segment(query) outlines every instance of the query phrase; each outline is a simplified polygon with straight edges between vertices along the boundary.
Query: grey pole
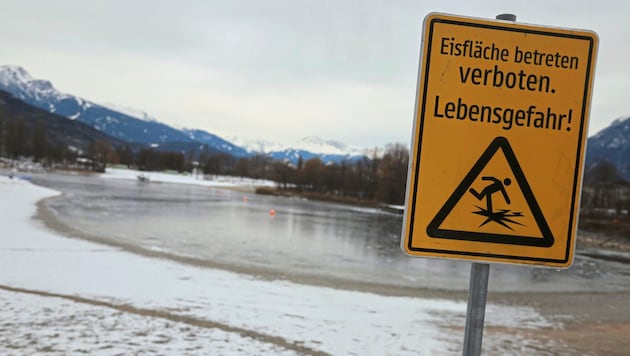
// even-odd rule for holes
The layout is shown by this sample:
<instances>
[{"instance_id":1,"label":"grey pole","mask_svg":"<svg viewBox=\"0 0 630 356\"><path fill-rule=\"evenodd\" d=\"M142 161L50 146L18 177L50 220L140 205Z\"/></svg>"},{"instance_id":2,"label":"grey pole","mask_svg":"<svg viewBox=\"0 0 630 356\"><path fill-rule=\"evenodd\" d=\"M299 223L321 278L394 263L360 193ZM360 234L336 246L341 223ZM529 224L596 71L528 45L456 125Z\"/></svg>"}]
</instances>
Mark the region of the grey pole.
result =
<instances>
[{"instance_id":1,"label":"grey pole","mask_svg":"<svg viewBox=\"0 0 630 356\"><path fill-rule=\"evenodd\" d=\"M490 264L481 263L472 263L470 276L468 302L463 349L463 356L479 356L481 352L487 294Z\"/></svg>"},{"instance_id":2,"label":"grey pole","mask_svg":"<svg viewBox=\"0 0 630 356\"><path fill-rule=\"evenodd\" d=\"M463 349L463 356L477 356L481 355L481 349L483 334L488 285L490 264L480 263L472 263L471 269L465 331ZM495 19L516 22L516 15L512 14L498 14Z\"/></svg>"},{"instance_id":3,"label":"grey pole","mask_svg":"<svg viewBox=\"0 0 630 356\"><path fill-rule=\"evenodd\" d=\"M506 14L500 14L496 16L497 21L498 20L502 20L514 22L516 21L516 15L512 14L504 13Z\"/></svg>"}]
</instances>

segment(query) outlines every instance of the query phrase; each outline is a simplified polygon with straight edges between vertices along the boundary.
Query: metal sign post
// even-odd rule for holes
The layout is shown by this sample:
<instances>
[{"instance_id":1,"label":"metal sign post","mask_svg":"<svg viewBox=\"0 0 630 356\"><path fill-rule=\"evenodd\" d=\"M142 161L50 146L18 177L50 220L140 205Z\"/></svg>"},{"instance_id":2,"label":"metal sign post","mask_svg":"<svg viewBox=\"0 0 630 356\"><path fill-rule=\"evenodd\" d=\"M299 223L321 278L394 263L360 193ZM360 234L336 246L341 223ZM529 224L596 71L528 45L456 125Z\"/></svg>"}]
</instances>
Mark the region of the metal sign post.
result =
<instances>
[{"instance_id":1,"label":"metal sign post","mask_svg":"<svg viewBox=\"0 0 630 356\"><path fill-rule=\"evenodd\" d=\"M490 265L483 263L472 263L471 269L465 331L464 335L463 352L463 356L476 356L481 354L481 348L483 335L486 305ZM512 14L500 14L496 16L496 20L516 21L516 16Z\"/></svg>"},{"instance_id":2,"label":"metal sign post","mask_svg":"<svg viewBox=\"0 0 630 356\"><path fill-rule=\"evenodd\" d=\"M464 338L463 351L463 356L476 356L481 354L481 349L483 333L489 274L490 265L482 263L472 263L471 269L468 301L466 321Z\"/></svg>"}]
</instances>

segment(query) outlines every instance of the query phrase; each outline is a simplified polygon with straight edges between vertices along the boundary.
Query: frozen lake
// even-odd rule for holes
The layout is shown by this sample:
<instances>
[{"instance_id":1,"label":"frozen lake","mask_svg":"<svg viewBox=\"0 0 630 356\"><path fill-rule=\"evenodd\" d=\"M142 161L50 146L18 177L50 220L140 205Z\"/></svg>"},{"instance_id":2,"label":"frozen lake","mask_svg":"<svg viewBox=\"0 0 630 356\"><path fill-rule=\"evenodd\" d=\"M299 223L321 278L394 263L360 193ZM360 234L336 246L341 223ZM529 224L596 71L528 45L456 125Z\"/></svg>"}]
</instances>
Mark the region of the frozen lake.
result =
<instances>
[{"instance_id":1,"label":"frozen lake","mask_svg":"<svg viewBox=\"0 0 630 356\"><path fill-rule=\"evenodd\" d=\"M123 247L133 251L187 262L198 265L223 268L271 278L284 278L300 282L364 289L389 289L393 293L402 288L467 290L471 263L466 262L409 258L402 254L399 247L402 216L371 209L297 199L263 196L231 190L188 185L107 179L97 176L38 174L33 176L33 183L63 191L64 196L47 200L44 205L56 218L80 236ZM601 291L627 290L630 285L630 275L626 264L587 257L578 251L574 265L569 271L493 264L490 279L490 289L497 291ZM269 209L275 209L276 215L270 216Z\"/></svg>"}]
</instances>

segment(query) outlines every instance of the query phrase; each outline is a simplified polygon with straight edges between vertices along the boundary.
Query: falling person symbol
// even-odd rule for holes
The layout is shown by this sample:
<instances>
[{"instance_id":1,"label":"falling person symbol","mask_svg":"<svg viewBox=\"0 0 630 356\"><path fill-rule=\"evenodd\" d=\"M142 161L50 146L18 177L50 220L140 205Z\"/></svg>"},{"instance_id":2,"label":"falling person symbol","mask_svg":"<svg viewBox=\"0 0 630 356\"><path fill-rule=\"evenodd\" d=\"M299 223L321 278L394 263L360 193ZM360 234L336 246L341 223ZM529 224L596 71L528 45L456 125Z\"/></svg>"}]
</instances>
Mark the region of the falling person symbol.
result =
<instances>
[{"instance_id":1,"label":"falling person symbol","mask_svg":"<svg viewBox=\"0 0 630 356\"><path fill-rule=\"evenodd\" d=\"M477 192L474 188L470 188L469 191L476 199L481 200L485 197L486 201L486 209L477 206L480 210L473 213L488 217L480 226L484 225L491 221L495 222L512 230L514 230L505 222L521 225L523 224L510 219L514 217L521 217L524 215L519 212L511 212L507 209L502 209L496 212L493 210L492 195L500 191L504 199L507 204L511 204L508 194L505 187L511 184L510 178L506 178L502 181L495 177L485 176L481 180L493 182L484 188L481 192Z\"/></svg>"},{"instance_id":2,"label":"falling person symbol","mask_svg":"<svg viewBox=\"0 0 630 356\"><path fill-rule=\"evenodd\" d=\"M479 194L474 188L470 188L470 193L472 194L479 200L483 199L483 197L486 197L487 211L491 214L493 213L492 204L492 195L496 192L501 192L507 204L511 203L508 195L505 189L505 186L509 186L511 184L511 180L508 178L504 178L503 182L498 179L494 177L484 176L481 180L488 180L494 182L487 186Z\"/></svg>"}]
</instances>

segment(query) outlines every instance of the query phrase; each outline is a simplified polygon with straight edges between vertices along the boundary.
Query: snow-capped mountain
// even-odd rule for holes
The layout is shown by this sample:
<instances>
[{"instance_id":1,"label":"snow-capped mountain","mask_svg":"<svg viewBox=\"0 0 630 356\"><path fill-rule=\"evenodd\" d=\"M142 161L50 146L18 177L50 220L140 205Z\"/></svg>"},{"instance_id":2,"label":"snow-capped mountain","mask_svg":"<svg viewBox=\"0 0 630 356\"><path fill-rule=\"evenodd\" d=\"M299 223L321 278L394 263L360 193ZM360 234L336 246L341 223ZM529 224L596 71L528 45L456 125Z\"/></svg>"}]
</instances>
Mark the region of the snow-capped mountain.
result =
<instances>
[{"instance_id":1,"label":"snow-capped mountain","mask_svg":"<svg viewBox=\"0 0 630 356\"><path fill-rule=\"evenodd\" d=\"M285 145L262 139L247 139L237 136L233 136L228 138L230 142L232 142L237 145L243 148L251 154L266 154L286 148L286 145Z\"/></svg>"},{"instance_id":2,"label":"snow-capped mountain","mask_svg":"<svg viewBox=\"0 0 630 356\"><path fill-rule=\"evenodd\" d=\"M283 144L260 139L252 140L245 139L238 137L231 137L229 140L244 148L251 153L259 153L268 154L288 150L301 151L305 151L318 154L348 156L361 156L365 154L363 149L345 144L341 142L332 140L325 140L315 136L307 136L297 141L287 144Z\"/></svg>"},{"instance_id":3,"label":"snow-capped mountain","mask_svg":"<svg viewBox=\"0 0 630 356\"><path fill-rule=\"evenodd\" d=\"M60 92L48 81L35 79L24 69L18 66L0 66L0 90L4 90L10 93L16 98L28 104L58 115L82 122L108 135L124 141L145 144L163 148L168 147L172 149L187 150L199 143L206 145L210 150L228 153L238 157L247 155L246 151L216 136L200 130L179 130L158 121L145 112L110 104L102 105L71 95Z\"/></svg>"},{"instance_id":4,"label":"snow-capped mountain","mask_svg":"<svg viewBox=\"0 0 630 356\"><path fill-rule=\"evenodd\" d=\"M59 92L55 89L50 81L36 79L32 78L26 70L18 66L13 66L5 65L0 67L0 85L2 89L13 94L13 96L30 104L34 101L41 102L51 102L62 103L66 100L72 100L70 96ZM56 107L47 105L44 109L54 113ZM82 102L77 102L77 106L83 104Z\"/></svg>"},{"instance_id":5,"label":"snow-capped mountain","mask_svg":"<svg viewBox=\"0 0 630 356\"><path fill-rule=\"evenodd\" d=\"M282 149L266 153L274 159L290 162L294 165L298 163L300 156L304 162L314 157L318 157L325 163L336 163L344 161L353 161L364 158L365 154L359 149L337 141L329 140L324 140L318 137L312 136L308 136L292 144L287 145Z\"/></svg>"},{"instance_id":6,"label":"snow-capped mountain","mask_svg":"<svg viewBox=\"0 0 630 356\"><path fill-rule=\"evenodd\" d=\"M290 144L277 144L262 140L227 140L205 131L196 129L178 129L162 123L143 111L112 104L101 105L57 90L50 81L35 79L23 67L3 65L0 69L0 89L9 92L16 98L30 105L67 118L81 122L119 140L147 145L164 149L186 151L193 149L198 152L204 150L196 144L206 145L209 150L223 152L236 157L245 157L259 152L275 159L284 160L296 164L301 156L304 161L314 157L319 157L326 163L360 159L365 155L360 149L346 145L340 142L310 136Z\"/></svg>"},{"instance_id":7,"label":"snow-capped mountain","mask_svg":"<svg viewBox=\"0 0 630 356\"><path fill-rule=\"evenodd\" d=\"M157 121L157 119L146 112L141 110L128 107L112 103L106 103L102 106L126 115L132 117L141 119L145 121Z\"/></svg>"},{"instance_id":8,"label":"snow-capped mountain","mask_svg":"<svg viewBox=\"0 0 630 356\"><path fill-rule=\"evenodd\" d=\"M286 144L275 143L267 140L249 140L237 137L231 138L231 141L246 149L251 154L264 154L269 156L274 159L286 161L296 165L300 158L305 161L318 156L325 163L337 163L343 161L353 161L361 159L367 155L362 149L332 140L325 140L315 136L309 136L292 143Z\"/></svg>"},{"instance_id":9,"label":"snow-capped mountain","mask_svg":"<svg viewBox=\"0 0 630 356\"><path fill-rule=\"evenodd\" d=\"M181 131L155 121L145 120L122 113L78 97L60 92L48 81L35 79L23 68L16 66L0 66L0 89L11 93L17 98L31 105L68 118L82 122L103 132L110 136L129 142L148 143L160 143L176 141L189 141L188 137Z\"/></svg>"},{"instance_id":10,"label":"snow-capped mountain","mask_svg":"<svg viewBox=\"0 0 630 356\"><path fill-rule=\"evenodd\" d=\"M218 149L223 152L230 154L236 157L245 157L249 155L248 151L242 147L236 145L228 141L223 139L218 136L199 129L181 129L188 136L190 140L203 143L207 145Z\"/></svg>"},{"instance_id":11,"label":"snow-capped mountain","mask_svg":"<svg viewBox=\"0 0 630 356\"><path fill-rule=\"evenodd\" d=\"M616 165L622 177L626 180L630 181L630 117L623 117L615 120L607 127L588 139L586 157L586 168L601 161L606 160Z\"/></svg>"},{"instance_id":12,"label":"snow-capped mountain","mask_svg":"<svg viewBox=\"0 0 630 356\"><path fill-rule=\"evenodd\" d=\"M41 109L28 104L6 91L0 91L0 110L3 114L3 119L5 127L5 134L16 134L15 125L9 125L9 121L14 123L21 122L23 137L34 137L34 133L44 124L46 141L48 145L49 155L55 153L62 156L64 150L81 155L87 153L91 144L97 141L106 141L111 143L113 147L123 146L125 143L109 136L85 124L75 120L69 120L62 116L50 113L46 110Z\"/></svg>"},{"instance_id":13,"label":"snow-capped mountain","mask_svg":"<svg viewBox=\"0 0 630 356\"><path fill-rule=\"evenodd\" d=\"M363 150L353 146L351 146L341 142L332 140L324 140L318 137L312 136L308 136L290 145L289 147L294 149L331 155L336 155L359 156L364 155Z\"/></svg>"}]
</instances>

